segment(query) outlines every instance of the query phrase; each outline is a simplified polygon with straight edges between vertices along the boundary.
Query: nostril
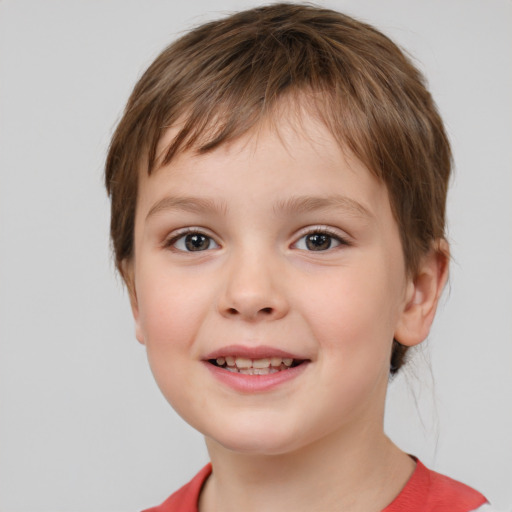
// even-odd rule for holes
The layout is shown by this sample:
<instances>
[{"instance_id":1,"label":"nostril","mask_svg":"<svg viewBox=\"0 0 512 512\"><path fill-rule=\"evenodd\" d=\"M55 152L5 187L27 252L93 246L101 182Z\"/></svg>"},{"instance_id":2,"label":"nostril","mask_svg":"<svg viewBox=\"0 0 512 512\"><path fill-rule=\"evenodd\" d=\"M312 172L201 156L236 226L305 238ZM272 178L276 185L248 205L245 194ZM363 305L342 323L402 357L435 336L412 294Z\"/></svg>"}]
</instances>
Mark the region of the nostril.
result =
<instances>
[{"instance_id":1,"label":"nostril","mask_svg":"<svg viewBox=\"0 0 512 512\"><path fill-rule=\"evenodd\" d=\"M227 312L229 312L227 313L231 315L235 315L239 312L234 308L228 308Z\"/></svg>"},{"instance_id":2,"label":"nostril","mask_svg":"<svg viewBox=\"0 0 512 512\"><path fill-rule=\"evenodd\" d=\"M260 311L265 314L271 314L273 310L271 307L264 307L266 308L262 308Z\"/></svg>"}]
</instances>

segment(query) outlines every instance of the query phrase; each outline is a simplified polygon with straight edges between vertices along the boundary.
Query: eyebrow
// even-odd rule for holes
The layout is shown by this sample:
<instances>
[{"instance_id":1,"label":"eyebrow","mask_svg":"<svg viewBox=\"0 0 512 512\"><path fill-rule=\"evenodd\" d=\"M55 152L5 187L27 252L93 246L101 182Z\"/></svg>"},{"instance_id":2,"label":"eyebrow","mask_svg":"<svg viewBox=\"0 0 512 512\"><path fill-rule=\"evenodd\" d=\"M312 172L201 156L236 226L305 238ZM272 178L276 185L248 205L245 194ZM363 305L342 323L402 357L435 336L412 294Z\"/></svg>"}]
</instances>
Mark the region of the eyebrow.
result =
<instances>
[{"instance_id":1,"label":"eyebrow","mask_svg":"<svg viewBox=\"0 0 512 512\"><path fill-rule=\"evenodd\" d=\"M340 195L325 196L327 197L304 196L300 196L289 198L283 201L279 201L274 208L274 213L305 213L333 209L342 209L348 213L367 218L373 218L374 216L369 209L359 202L346 196Z\"/></svg>"},{"instance_id":2,"label":"eyebrow","mask_svg":"<svg viewBox=\"0 0 512 512\"><path fill-rule=\"evenodd\" d=\"M194 213L206 213L204 212L225 213L227 210L227 204L224 202L220 202L206 198L184 197L177 197L169 196L162 199L153 205L146 216L146 220L150 217L155 215L160 212L172 210L189 212Z\"/></svg>"},{"instance_id":3,"label":"eyebrow","mask_svg":"<svg viewBox=\"0 0 512 512\"><path fill-rule=\"evenodd\" d=\"M357 201L345 196L339 195L334 195L325 197L305 196L298 196L279 201L274 205L273 210L276 215L289 214L298 214L333 209L341 209L351 214L362 217L368 218L372 218L373 216L369 209ZM228 208L226 202L219 202L209 198L181 197L167 196L162 199L153 205L146 216L146 220L162 211L182 211L194 213L210 213L225 214Z\"/></svg>"}]
</instances>

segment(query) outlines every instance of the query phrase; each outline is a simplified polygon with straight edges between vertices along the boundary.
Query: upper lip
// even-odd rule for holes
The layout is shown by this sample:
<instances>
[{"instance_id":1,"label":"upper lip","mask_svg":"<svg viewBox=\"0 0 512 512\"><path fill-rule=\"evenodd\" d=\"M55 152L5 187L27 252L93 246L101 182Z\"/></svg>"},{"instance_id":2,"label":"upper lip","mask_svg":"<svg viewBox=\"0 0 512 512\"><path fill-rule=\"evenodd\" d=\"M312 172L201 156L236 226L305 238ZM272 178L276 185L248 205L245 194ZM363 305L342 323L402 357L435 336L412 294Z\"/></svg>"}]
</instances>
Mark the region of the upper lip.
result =
<instances>
[{"instance_id":1,"label":"upper lip","mask_svg":"<svg viewBox=\"0 0 512 512\"><path fill-rule=\"evenodd\" d=\"M215 350L204 357L205 360L218 359L216 358L229 356L242 357L250 359L260 359L276 357L287 358L297 360L304 360L309 358L283 350L269 346L261 345L256 346L236 345L229 345Z\"/></svg>"}]
</instances>

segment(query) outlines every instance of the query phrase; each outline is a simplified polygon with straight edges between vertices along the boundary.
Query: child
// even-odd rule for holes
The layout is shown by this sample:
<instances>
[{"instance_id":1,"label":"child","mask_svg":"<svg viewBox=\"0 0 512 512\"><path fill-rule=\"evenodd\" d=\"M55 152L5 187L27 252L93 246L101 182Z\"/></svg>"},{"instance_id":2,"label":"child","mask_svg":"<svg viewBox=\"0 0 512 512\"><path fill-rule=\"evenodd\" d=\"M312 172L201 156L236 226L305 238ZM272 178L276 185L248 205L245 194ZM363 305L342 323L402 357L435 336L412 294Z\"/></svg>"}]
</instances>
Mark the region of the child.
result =
<instances>
[{"instance_id":1,"label":"child","mask_svg":"<svg viewBox=\"0 0 512 512\"><path fill-rule=\"evenodd\" d=\"M371 27L331 10L295 4L277 4L246 11L199 27L167 48L146 71L134 90L111 143L106 165L106 185L112 201L111 231L117 265L129 289L138 340L145 345L154 377L167 400L187 422L204 434L212 463L152 512L189 511L432 511L461 512L490 510L484 496L469 487L431 471L395 446L383 433L383 419L387 382L404 364L408 349L426 339L448 274L449 248L444 236L446 194L451 164L450 148L441 120L419 73L389 39Z\"/></svg>"}]
</instances>

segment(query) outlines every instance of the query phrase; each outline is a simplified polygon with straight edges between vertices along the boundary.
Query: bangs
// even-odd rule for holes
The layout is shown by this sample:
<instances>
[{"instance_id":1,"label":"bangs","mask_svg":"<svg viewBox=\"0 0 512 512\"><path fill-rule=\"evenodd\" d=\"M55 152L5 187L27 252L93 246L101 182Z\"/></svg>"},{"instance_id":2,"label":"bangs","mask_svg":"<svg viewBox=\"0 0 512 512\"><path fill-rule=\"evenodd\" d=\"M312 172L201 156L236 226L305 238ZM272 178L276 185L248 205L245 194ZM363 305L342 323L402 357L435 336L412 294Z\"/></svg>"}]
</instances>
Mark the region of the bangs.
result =
<instances>
[{"instance_id":1,"label":"bangs","mask_svg":"<svg viewBox=\"0 0 512 512\"><path fill-rule=\"evenodd\" d=\"M300 127L305 110L323 123L343 149L347 149L387 186L392 209L399 226L408 270L413 274L422 255L428 252L433 240L444 236L445 199L451 167L451 152L443 124L421 74L393 42L371 26L331 10L291 4L277 4L242 12L198 27L166 48L147 70L136 85L112 140L106 164L106 187L112 198L112 231L117 263L133 255L133 230L139 174L170 163L179 152L192 150L203 154L268 123L279 131L284 105ZM169 142L164 138L171 129L173 136Z\"/></svg>"}]
</instances>

